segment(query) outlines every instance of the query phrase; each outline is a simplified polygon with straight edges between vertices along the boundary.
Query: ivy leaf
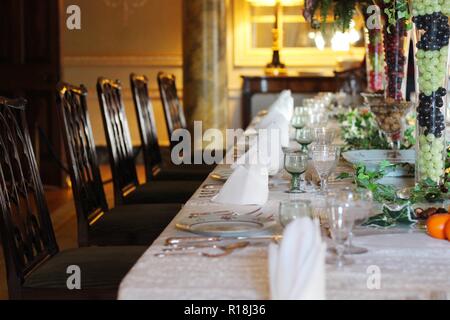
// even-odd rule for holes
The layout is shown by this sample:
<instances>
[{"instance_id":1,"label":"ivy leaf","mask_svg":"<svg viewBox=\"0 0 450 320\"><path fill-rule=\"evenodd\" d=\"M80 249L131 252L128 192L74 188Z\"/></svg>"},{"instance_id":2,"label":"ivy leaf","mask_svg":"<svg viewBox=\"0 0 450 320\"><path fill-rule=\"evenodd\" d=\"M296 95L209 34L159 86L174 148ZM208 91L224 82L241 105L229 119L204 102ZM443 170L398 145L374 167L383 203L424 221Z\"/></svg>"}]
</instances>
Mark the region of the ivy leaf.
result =
<instances>
[{"instance_id":1,"label":"ivy leaf","mask_svg":"<svg viewBox=\"0 0 450 320\"><path fill-rule=\"evenodd\" d=\"M343 172L339 174L336 178L336 179L340 180L349 179L347 178L351 178L354 176L347 172Z\"/></svg>"}]
</instances>

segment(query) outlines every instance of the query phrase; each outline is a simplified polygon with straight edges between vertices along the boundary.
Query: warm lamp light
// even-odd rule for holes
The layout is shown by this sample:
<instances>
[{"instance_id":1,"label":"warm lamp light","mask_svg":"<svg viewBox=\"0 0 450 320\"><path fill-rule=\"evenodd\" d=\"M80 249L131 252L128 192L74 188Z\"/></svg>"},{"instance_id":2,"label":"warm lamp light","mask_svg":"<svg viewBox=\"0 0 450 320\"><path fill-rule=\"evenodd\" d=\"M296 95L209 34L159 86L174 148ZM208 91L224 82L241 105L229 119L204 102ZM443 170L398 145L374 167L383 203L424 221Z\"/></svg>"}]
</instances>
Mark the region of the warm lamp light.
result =
<instances>
[{"instance_id":1,"label":"warm lamp light","mask_svg":"<svg viewBox=\"0 0 450 320\"><path fill-rule=\"evenodd\" d=\"M256 6L275 6L275 22L274 27L272 31L273 39L273 43L272 48L273 52L272 57L272 61L267 65L265 69L265 73L272 76L287 75L287 70L285 64L282 63L280 59L280 54L282 39L282 35L280 29L280 18L283 5L284 6L292 6L299 5L303 2L300 0L247 0L251 5Z\"/></svg>"}]
</instances>

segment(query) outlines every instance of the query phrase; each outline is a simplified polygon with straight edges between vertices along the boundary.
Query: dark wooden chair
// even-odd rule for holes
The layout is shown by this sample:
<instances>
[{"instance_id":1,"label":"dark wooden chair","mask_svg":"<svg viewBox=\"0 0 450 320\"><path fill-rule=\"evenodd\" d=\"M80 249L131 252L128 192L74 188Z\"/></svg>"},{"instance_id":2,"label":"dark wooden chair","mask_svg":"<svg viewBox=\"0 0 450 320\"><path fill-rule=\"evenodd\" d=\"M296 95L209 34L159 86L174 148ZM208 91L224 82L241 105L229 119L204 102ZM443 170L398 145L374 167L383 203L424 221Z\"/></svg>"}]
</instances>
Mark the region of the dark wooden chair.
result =
<instances>
[{"instance_id":1,"label":"dark wooden chair","mask_svg":"<svg viewBox=\"0 0 450 320\"><path fill-rule=\"evenodd\" d=\"M136 111L142 145L147 181L154 180L205 180L211 172L211 167L207 167L200 165L171 165L167 160L164 164L159 144L156 128L152 102L149 96L148 87L148 78L143 75L139 75L131 74L130 79L132 93Z\"/></svg>"},{"instance_id":2,"label":"dark wooden chair","mask_svg":"<svg viewBox=\"0 0 450 320\"><path fill-rule=\"evenodd\" d=\"M144 251L146 247L92 247L60 251L57 244L44 194L42 182L40 178L25 118L25 100L10 100L0 97L0 230L7 275L7 281L10 299L116 299L119 283ZM81 271L81 290L68 290L67 283L69 266L78 266Z\"/></svg>"},{"instance_id":3,"label":"dark wooden chair","mask_svg":"<svg viewBox=\"0 0 450 320\"><path fill-rule=\"evenodd\" d=\"M158 72L157 78L161 100L163 106L169 139L177 129L187 129L184 110L178 96L176 85L176 79L175 75L162 72ZM196 164L196 168L204 167L202 169L210 172L215 169L215 165L203 163L201 164ZM175 147L175 145L179 142L170 140L171 148ZM226 154L226 150L220 150L222 156ZM193 158L192 158L190 163L194 163ZM212 152L213 156L217 150Z\"/></svg>"},{"instance_id":4,"label":"dark wooden chair","mask_svg":"<svg viewBox=\"0 0 450 320\"><path fill-rule=\"evenodd\" d=\"M122 98L122 88L120 82L103 78L99 78L97 85L98 96L103 118L105 132L111 164L114 186L115 201L116 205L127 204L170 203L186 203L202 182L189 180L179 181L150 181L140 185L138 179L134 159L133 149L125 109Z\"/></svg>"},{"instance_id":5,"label":"dark wooden chair","mask_svg":"<svg viewBox=\"0 0 450 320\"><path fill-rule=\"evenodd\" d=\"M58 85L57 105L66 152L66 157L69 163L73 193L77 212L78 224L78 238L80 246L95 245L148 245L153 242L181 209L181 204L160 204L119 206L109 209L107 203L99 168L87 105L87 91L83 86L77 87L62 83Z\"/></svg>"},{"instance_id":6,"label":"dark wooden chair","mask_svg":"<svg viewBox=\"0 0 450 320\"><path fill-rule=\"evenodd\" d=\"M159 72L157 78L160 94L161 100L163 107L169 139L173 134L177 129L187 129L187 125L183 108L178 96L176 85L176 79L175 75L162 72ZM176 142L171 141L171 147L175 146Z\"/></svg>"}]
</instances>

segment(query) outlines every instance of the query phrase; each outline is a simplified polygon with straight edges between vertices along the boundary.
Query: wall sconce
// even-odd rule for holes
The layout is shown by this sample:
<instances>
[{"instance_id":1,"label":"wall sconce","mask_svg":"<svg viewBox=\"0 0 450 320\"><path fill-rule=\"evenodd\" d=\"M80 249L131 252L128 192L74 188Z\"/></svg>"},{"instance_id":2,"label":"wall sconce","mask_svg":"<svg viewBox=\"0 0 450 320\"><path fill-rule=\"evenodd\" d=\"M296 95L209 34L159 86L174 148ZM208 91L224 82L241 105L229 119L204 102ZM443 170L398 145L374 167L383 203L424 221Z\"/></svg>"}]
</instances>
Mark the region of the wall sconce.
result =
<instances>
[{"instance_id":1,"label":"wall sconce","mask_svg":"<svg viewBox=\"0 0 450 320\"><path fill-rule=\"evenodd\" d=\"M272 30L273 43L272 46L272 61L266 66L265 71L266 75L273 76L284 76L288 74L287 69L285 64L281 62L280 53L282 46L283 41L283 37L281 25L282 8L285 6L294 6L299 5L303 2L300 0L247 0L251 5L256 6L268 6L275 7L275 20L274 27Z\"/></svg>"}]
</instances>

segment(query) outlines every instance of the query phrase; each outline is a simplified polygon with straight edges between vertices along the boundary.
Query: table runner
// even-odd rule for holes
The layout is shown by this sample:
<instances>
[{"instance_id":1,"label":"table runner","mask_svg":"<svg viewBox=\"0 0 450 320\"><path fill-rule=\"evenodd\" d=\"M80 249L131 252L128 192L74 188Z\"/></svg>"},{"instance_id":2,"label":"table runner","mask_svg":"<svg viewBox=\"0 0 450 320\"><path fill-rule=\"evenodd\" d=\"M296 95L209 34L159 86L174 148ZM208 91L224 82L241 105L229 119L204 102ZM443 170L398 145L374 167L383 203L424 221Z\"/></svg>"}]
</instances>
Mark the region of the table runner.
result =
<instances>
[{"instance_id":1,"label":"table runner","mask_svg":"<svg viewBox=\"0 0 450 320\"><path fill-rule=\"evenodd\" d=\"M183 208L174 220L139 260L122 282L118 294L118 299L222 299L227 300L242 299L257 300L270 298L268 277L267 244L251 246L225 257L212 259L198 256L174 256L159 258L153 255L160 252L167 238L175 236L192 236L192 234L177 230L175 226L176 221L194 212L214 211L229 208L225 205L213 204L208 200L200 199L198 191ZM338 270L333 266L327 266L326 272L327 284L327 299L430 299L443 294L450 298L450 242L432 239L421 231L405 227L385 230L366 228L358 229L354 244L369 249L368 254L351 256L355 263ZM268 204L265 209L277 214L277 203L290 196L283 191L288 188L287 177L282 173L273 179ZM312 200L313 207L317 203L317 194L310 193L299 197ZM350 185L351 180L340 182L341 186ZM401 179L392 179L399 183L412 183ZM204 183L218 183L208 178ZM380 271L380 277L372 275ZM337 170L346 170L345 166Z\"/></svg>"}]
</instances>

